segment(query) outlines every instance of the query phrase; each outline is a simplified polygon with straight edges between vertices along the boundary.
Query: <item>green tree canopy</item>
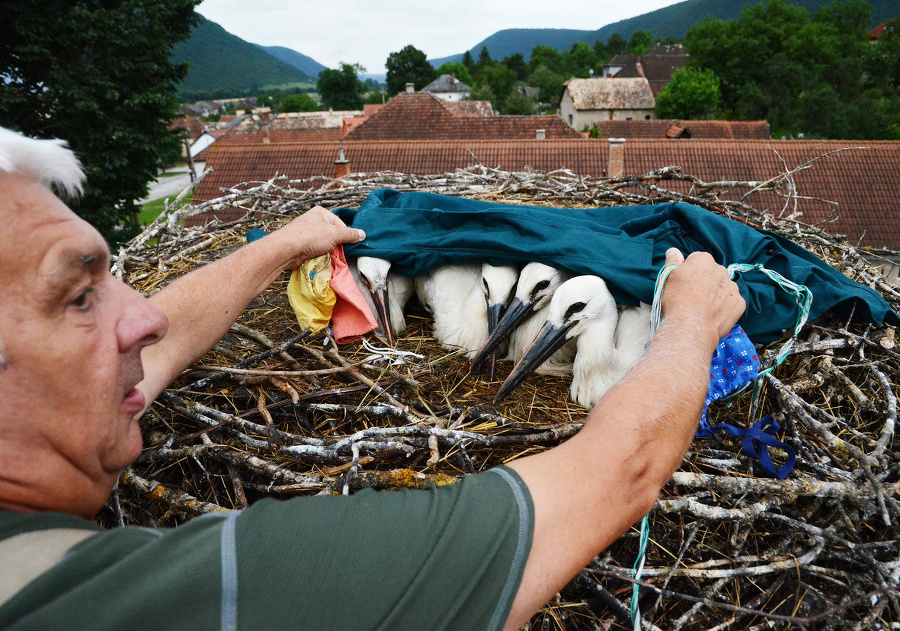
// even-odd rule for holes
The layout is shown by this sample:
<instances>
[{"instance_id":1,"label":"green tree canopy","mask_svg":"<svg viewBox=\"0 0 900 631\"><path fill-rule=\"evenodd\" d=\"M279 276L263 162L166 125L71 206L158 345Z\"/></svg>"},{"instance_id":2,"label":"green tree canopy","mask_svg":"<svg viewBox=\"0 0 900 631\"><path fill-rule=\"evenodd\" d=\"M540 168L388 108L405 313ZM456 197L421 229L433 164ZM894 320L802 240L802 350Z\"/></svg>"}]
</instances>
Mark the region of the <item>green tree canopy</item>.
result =
<instances>
[{"instance_id":1,"label":"green tree canopy","mask_svg":"<svg viewBox=\"0 0 900 631\"><path fill-rule=\"evenodd\" d=\"M180 139L166 128L177 111L176 84L186 75L186 67L170 63L171 45L186 38L199 17L194 12L195 0L84 0L76 3L59 0L20 0L0 3L0 92L0 124L37 137L58 137L67 140L82 162L88 177L84 196L71 206L111 242L127 239L137 231L137 201L146 196L149 182L155 178L159 167L180 155Z\"/></svg>"},{"instance_id":2,"label":"green tree canopy","mask_svg":"<svg viewBox=\"0 0 900 631\"><path fill-rule=\"evenodd\" d=\"M747 7L736 21L707 20L689 31L685 41L693 66L710 69L719 77L723 111L726 116L741 119L766 118L776 135L801 133L818 137L879 139L895 137L894 126L900 123L900 95L897 90L898 77L890 73L892 42L891 36L883 36L873 44L867 43L866 34L872 6L860 0L833 0L811 16L802 8L781 0L768 0L760 4ZM815 109L830 108L817 115Z\"/></svg>"},{"instance_id":3,"label":"green tree canopy","mask_svg":"<svg viewBox=\"0 0 900 631\"><path fill-rule=\"evenodd\" d=\"M720 97L719 80L711 70L688 67L683 67L676 71L669 82L656 98L655 117L661 119L706 119L715 113L719 106Z\"/></svg>"},{"instance_id":4,"label":"green tree canopy","mask_svg":"<svg viewBox=\"0 0 900 631\"><path fill-rule=\"evenodd\" d=\"M317 82L317 90L324 106L339 110L358 110L363 108L363 98L367 91L366 85L358 79L358 72L364 71L363 67L358 64L352 64L342 63L340 70L334 69L325 69L320 72Z\"/></svg>"},{"instance_id":5,"label":"green tree canopy","mask_svg":"<svg viewBox=\"0 0 900 631\"><path fill-rule=\"evenodd\" d=\"M472 87L474 86L474 79L466 66L457 62L448 62L441 65L436 71L436 75L439 76L446 74L453 76L460 81Z\"/></svg>"},{"instance_id":6,"label":"green tree canopy","mask_svg":"<svg viewBox=\"0 0 900 631\"><path fill-rule=\"evenodd\" d=\"M547 45L537 45L533 47L528 64L529 71L533 72L542 66L552 70L560 69L561 61L561 55L555 47Z\"/></svg>"},{"instance_id":7,"label":"green tree canopy","mask_svg":"<svg viewBox=\"0 0 900 631\"><path fill-rule=\"evenodd\" d=\"M528 67L521 53L516 52L506 57L501 62L516 75L518 79L524 81L528 74Z\"/></svg>"},{"instance_id":8,"label":"green tree canopy","mask_svg":"<svg viewBox=\"0 0 900 631\"><path fill-rule=\"evenodd\" d=\"M319 107L318 103L307 94L303 93L300 93L284 97L278 104L276 109L280 112L308 112L317 111Z\"/></svg>"},{"instance_id":9,"label":"green tree canopy","mask_svg":"<svg viewBox=\"0 0 900 631\"><path fill-rule=\"evenodd\" d=\"M647 52L653 47L654 39L650 33L644 30L638 30L633 33L628 42L628 52L632 54L642 54Z\"/></svg>"},{"instance_id":10,"label":"green tree canopy","mask_svg":"<svg viewBox=\"0 0 900 631\"><path fill-rule=\"evenodd\" d=\"M621 34L617 33L613 33L608 40L606 48L609 55L612 56L626 52L628 44Z\"/></svg>"},{"instance_id":11,"label":"green tree canopy","mask_svg":"<svg viewBox=\"0 0 900 631\"><path fill-rule=\"evenodd\" d=\"M387 75L386 80L388 92L392 95L404 91L407 83L413 83L417 91L434 80L437 76L434 68L427 60L425 53L411 45L407 45L398 52L389 53L386 63Z\"/></svg>"}]
</instances>

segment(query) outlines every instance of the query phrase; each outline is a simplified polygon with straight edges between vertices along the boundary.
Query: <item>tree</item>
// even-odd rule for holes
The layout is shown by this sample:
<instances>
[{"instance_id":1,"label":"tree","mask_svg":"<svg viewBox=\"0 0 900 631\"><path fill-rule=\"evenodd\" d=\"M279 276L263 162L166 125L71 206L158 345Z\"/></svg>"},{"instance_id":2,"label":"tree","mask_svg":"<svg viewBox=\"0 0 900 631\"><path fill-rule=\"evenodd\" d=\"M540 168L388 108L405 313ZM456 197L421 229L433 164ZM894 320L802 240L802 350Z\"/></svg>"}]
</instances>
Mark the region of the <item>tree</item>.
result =
<instances>
[{"instance_id":1,"label":"tree","mask_svg":"<svg viewBox=\"0 0 900 631\"><path fill-rule=\"evenodd\" d=\"M712 115L718 108L721 96L719 86L719 80L711 70L688 67L683 67L676 71L669 82L656 98L655 117L661 119L703 119Z\"/></svg>"},{"instance_id":2,"label":"tree","mask_svg":"<svg viewBox=\"0 0 900 631\"><path fill-rule=\"evenodd\" d=\"M561 61L561 55L555 47L547 45L537 45L533 47L528 64L529 71L533 73L537 69L542 66L552 70L556 70L560 69Z\"/></svg>"},{"instance_id":3,"label":"tree","mask_svg":"<svg viewBox=\"0 0 900 631\"><path fill-rule=\"evenodd\" d=\"M472 87L474 84L474 80L467 67L460 63L454 63L448 62L441 65L436 71L437 77L446 74L453 76L458 80Z\"/></svg>"},{"instance_id":4,"label":"tree","mask_svg":"<svg viewBox=\"0 0 900 631\"><path fill-rule=\"evenodd\" d=\"M62 0L24 0L0 3L0 119L0 124L37 137L58 137L67 140L84 165L87 177L84 197L70 202L74 210L98 229L112 243L129 238L137 231L137 201L144 197L160 166L180 155L180 139L167 128L177 109L176 85L186 74L186 65L173 66L170 59L172 44L187 38L198 17L194 10L195 0L147 0L66 2Z\"/></svg>"},{"instance_id":5,"label":"tree","mask_svg":"<svg viewBox=\"0 0 900 631\"><path fill-rule=\"evenodd\" d=\"M411 45L407 45L398 52L389 53L386 63L387 74L386 79L387 89L390 94L394 94L404 91L407 83L413 83L417 90L432 82L437 76L434 68L427 60L425 53Z\"/></svg>"},{"instance_id":6,"label":"tree","mask_svg":"<svg viewBox=\"0 0 900 631\"><path fill-rule=\"evenodd\" d=\"M505 101L501 113L509 115L530 115L534 114L534 108L535 104L533 100L524 94L518 91L514 91Z\"/></svg>"},{"instance_id":7,"label":"tree","mask_svg":"<svg viewBox=\"0 0 900 631\"><path fill-rule=\"evenodd\" d=\"M279 112L308 112L317 111L319 107L318 103L305 93L300 93L288 96L281 100L277 108Z\"/></svg>"},{"instance_id":8,"label":"tree","mask_svg":"<svg viewBox=\"0 0 900 631\"><path fill-rule=\"evenodd\" d=\"M644 30L637 30L632 35L628 43L628 52L632 54L642 54L648 52L653 47L654 39L650 33Z\"/></svg>"},{"instance_id":9,"label":"tree","mask_svg":"<svg viewBox=\"0 0 900 631\"><path fill-rule=\"evenodd\" d=\"M461 62L463 66L470 70L476 65L472 57L471 52L467 50L464 54Z\"/></svg>"},{"instance_id":10,"label":"tree","mask_svg":"<svg viewBox=\"0 0 900 631\"><path fill-rule=\"evenodd\" d=\"M518 79L524 81L528 73L528 67L521 53L516 52L504 58L502 62L505 66L515 74Z\"/></svg>"},{"instance_id":11,"label":"tree","mask_svg":"<svg viewBox=\"0 0 900 631\"><path fill-rule=\"evenodd\" d=\"M317 90L324 106L339 110L360 110L363 106L363 98L367 91L366 85L358 79L358 72L363 72L364 68L358 64L341 63L341 69L325 69L320 72L317 82Z\"/></svg>"},{"instance_id":12,"label":"tree","mask_svg":"<svg viewBox=\"0 0 900 631\"><path fill-rule=\"evenodd\" d=\"M566 78L552 71L545 66L541 66L530 74L528 80L529 85L539 88L540 92L538 98L540 102L556 105L560 99L564 83Z\"/></svg>"},{"instance_id":13,"label":"tree","mask_svg":"<svg viewBox=\"0 0 900 631\"><path fill-rule=\"evenodd\" d=\"M627 49L627 42L620 33L613 33L609 39L606 46L608 54L612 56L624 53Z\"/></svg>"}]
</instances>

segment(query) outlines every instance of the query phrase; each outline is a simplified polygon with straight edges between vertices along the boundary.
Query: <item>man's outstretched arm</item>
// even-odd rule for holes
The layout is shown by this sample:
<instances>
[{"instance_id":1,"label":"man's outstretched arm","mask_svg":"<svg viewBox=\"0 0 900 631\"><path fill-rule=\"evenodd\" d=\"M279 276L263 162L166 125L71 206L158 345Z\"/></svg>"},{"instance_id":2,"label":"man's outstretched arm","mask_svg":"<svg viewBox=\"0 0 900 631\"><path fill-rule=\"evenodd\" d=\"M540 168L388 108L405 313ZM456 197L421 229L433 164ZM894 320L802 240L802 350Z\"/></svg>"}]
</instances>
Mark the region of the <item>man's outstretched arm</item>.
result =
<instances>
[{"instance_id":1,"label":"man's outstretched arm","mask_svg":"<svg viewBox=\"0 0 900 631\"><path fill-rule=\"evenodd\" d=\"M674 249L667 253L667 261L681 264L670 274L663 296L663 322L639 363L595 405L580 433L554 449L510 463L531 491L535 514L533 543L506 628L517 629L594 558L652 509L659 492L680 463L695 433L707 391L711 358L717 344L744 312L745 305L734 283L728 279L727 272L706 253L695 253L686 260Z\"/></svg>"},{"instance_id":2,"label":"man's outstretched arm","mask_svg":"<svg viewBox=\"0 0 900 631\"><path fill-rule=\"evenodd\" d=\"M178 279L150 298L169 318L169 331L161 341L142 350L145 378L138 386L144 394L148 404L184 370L205 353L224 335L250 302L266 289L284 270L297 268L306 260L330 251L339 243L356 243L366 238L362 231L347 227L332 213L320 207L315 207L265 238L243 246L230 255L198 269Z\"/></svg>"}]
</instances>

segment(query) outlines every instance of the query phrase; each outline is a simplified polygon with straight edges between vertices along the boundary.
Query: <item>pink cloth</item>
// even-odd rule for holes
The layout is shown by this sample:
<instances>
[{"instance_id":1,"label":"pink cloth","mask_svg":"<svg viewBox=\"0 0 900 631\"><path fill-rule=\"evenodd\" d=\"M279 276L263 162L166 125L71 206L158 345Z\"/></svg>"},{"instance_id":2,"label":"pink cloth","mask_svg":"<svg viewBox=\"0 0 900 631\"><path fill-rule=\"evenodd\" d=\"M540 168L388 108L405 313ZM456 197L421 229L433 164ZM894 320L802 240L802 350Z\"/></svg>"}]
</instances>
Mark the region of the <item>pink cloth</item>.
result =
<instances>
[{"instance_id":1,"label":"pink cloth","mask_svg":"<svg viewBox=\"0 0 900 631\"><path fill-rule=\"evenodd\" d=\"M337 299L333 309L331 320L336 342L342 344L358 341L366 334L376 329L378 325L376 320L354 279L346 261L342 246L338 245L331 253L332 275L329 285L336 295Z\"/></svg>"}]
</instances>

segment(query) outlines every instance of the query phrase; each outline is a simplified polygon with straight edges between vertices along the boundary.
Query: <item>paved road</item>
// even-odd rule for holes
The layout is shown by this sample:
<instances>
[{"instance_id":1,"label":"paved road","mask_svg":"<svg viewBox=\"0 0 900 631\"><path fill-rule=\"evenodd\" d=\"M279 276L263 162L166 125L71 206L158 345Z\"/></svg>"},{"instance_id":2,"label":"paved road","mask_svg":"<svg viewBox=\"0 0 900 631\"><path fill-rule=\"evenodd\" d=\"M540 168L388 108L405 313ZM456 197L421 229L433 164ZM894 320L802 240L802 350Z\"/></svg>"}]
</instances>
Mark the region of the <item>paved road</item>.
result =
<instances>
[{"instance_id":1,"label":"paved road","mask_svg":"<svg viewBox=\"0 0 900 631\"><path fill-rule=\"evenodd\" d=\"M144 199L140 200L138 204L143 204L160 199L169 198L173 200L180 193L191 184L190 176L185 167L177 167L166 172L168 173L179 173L177 175L162 177L150 183L148 196ZM204 167L204 163L198 162L195 165L196 173L201 173Z\"/></svg>"}]
</instances>

